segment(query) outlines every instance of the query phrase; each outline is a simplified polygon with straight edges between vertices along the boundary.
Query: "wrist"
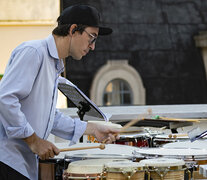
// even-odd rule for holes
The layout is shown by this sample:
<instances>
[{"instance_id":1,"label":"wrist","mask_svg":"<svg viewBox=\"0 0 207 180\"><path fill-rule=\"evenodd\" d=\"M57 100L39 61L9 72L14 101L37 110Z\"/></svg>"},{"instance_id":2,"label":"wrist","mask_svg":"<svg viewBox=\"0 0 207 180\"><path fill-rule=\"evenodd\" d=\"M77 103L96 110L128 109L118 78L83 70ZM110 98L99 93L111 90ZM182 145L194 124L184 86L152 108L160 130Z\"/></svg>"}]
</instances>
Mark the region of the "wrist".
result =
<instances>
[{"instance_id":1,"label":"wrist","mask_svg":"<svg viewBox=\"0 0 207 180\"><path fill-rule=\"evenodd\" d=\"M22 139L29 145L32 144L38 139L38 136L34 133L30 136Z\"/></svg>"},{"instance_id":2,"label":"wrist","mask_svg":"<svg viewBox=\"0 0 207 180\"><path fill-rule=\"evenodd\" d=\"M95 123L92 123L88 122L87 125L86 129L84 133L84 135L94 135L95 133Z\"/></svg>"}]
</instances>

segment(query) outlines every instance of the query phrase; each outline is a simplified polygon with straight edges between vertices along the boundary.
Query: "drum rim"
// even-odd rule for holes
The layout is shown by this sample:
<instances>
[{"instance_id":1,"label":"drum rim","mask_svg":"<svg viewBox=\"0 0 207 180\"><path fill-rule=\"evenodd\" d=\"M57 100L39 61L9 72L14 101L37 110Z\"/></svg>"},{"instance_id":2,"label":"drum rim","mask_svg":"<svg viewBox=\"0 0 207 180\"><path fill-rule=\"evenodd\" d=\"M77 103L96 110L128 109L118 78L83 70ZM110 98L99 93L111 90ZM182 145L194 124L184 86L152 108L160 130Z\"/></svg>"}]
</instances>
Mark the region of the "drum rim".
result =
<instances>
[{"instance_id":1,"label":"drum rim","mask_svg":"<svg viewBox=\"0 0 207 180\"><path fill-rule=\"evenodd\" d=\"M166 148L160 147L162 148L157 148L141 149L141 148L135 151L135 158L136 156L136 152L139 156L139 154L146 156L150 156L154 157L152 156L163 157L178 157L182 158L193 157L193 159L196 158L196 159L200 157L200 158L205 157L206 159L207 155L207 151L206 149L188 148ZM200 150L200 152L204 151L205 149L205 153L199 154L201 155L197 154L193 154L193 151L192 154L172 154L174 155L168 154L162 154L161 151L166 150L166 151L173 150L182 150L180 149L185 150ZM153 150L159 150L159 152L153 152Z\"/></svg>"},{"instance_id":2,"label":"drum rim","mask_svg":"<svg viewBox=\"0 0 207 180\"><path fill-rule=\"evenodd\" d=\"M77 154L69 155L65 155L66 160L67 158L69 159L73 158L77 158L92 159L99 159L103 158L112 159L110 158L115 159L131 159L135 156L131 155L121 154L117 155L119 154L86 154L82 153L84 154Z\"/></svg>"}]
</instances>

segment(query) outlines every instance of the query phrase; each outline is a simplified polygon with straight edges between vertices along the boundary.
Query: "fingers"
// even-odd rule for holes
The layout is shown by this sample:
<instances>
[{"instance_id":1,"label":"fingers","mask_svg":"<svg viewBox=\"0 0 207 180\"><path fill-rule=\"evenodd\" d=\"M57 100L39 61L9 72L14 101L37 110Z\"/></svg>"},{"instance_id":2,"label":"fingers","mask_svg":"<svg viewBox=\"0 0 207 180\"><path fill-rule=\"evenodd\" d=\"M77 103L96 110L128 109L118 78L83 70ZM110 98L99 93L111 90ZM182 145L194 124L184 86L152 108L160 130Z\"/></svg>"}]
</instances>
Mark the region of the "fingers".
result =
<instances>
[{"instance_id":1,"label":"fingers","mask_svg":"<svg viewBox=\"0 0 207 180\"><path fill-rule=\"evenodd\" d=\"M51 143L47 141L45 142L45 146L44 148L40 150L38 154L40 159L43 160L47 159L52 158L56 155L58 155L60 151L59 150L56 146Z\"/></svg>"},{"instance_id":2,"label":"fingers","mask_svg":"<svg viewBox=\"0 0 207 180\"><path fill-rule=\"evenodd\" d=\"M110 139L112 142L116 141L115 135L114 135L110 133L108 135Z\"/></svg>"},{"instance_id":3,"label":"fingers","mask_svg":"<svg viewBox=\"0 0 207 180\"><path fill-rule=\"evenodd\" d=\"M111 134L109 133L107 137L107 138L104 139L103 143L109 144L115 142L118 138L119 140L119 136L116 134Z\"/></svg>"},{"instance_id":4,"label":"fingers","mask_svg":"<svg viewBox=\"0 0 207 180\"><path fill-rule=\"evenodd\" d=\"M47 159L52 158L56 155L59 154L59 149L56 148L56 150L54 149L49 149L45 152L41 154L39 154L39 158L42 160L43 160Z\"/></svg>"},{"instance_id":5,"label":"fingers","mask_svg":"<svg viewBox=\"0 0 207 180\"><path fill-rule=\"evenodd\" d=\"M60 152L60 151L55 145L53 148L54 155L58 155Z\"/></svg>"},{"instance_id":6,"label":"fingers","mask_svg":"<svg viewBox=\"0 0 207 180\"><path fill-rule=\"evenodd\" d=\"M59 154L60 150L52 143L46 140L39 138L34 132L31 136L23 139L28 145L33 153L38 155L40 159L44 160L46 159L53 158L54 156Z\"/></svg>"}]
</instances>

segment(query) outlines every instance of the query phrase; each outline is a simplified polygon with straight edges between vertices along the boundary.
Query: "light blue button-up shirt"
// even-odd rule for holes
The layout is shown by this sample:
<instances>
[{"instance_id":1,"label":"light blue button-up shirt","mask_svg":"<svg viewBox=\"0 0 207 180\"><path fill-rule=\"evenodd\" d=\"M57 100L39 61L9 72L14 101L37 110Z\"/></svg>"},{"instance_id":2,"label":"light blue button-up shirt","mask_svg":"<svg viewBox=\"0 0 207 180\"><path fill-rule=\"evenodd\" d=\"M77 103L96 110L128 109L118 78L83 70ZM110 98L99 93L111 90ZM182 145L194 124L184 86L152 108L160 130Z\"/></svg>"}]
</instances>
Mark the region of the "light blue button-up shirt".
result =
<instances>
[{"instance_id":1,"label":"light blue button-up shirt","mask_svg":"<svg viewBox=\"0 0 207 180\"><path fill-rule=\"evenodd\" d=\"M25 42L20 45L12 52L11 57L6 68L5 73L0 83L0 161L8 165L22 174L32 180L38 180L38 159L22 139L30 136L35 132L40 137L46 140L50 133L69 140L73 143L77 142L84 132L86 128L87 124L79 119L74 119L65 116L60 112L56 108L58 79L59 75L64 69L63 62L59 59L54 37L51 35L45 39Z\"/></svg>"}]
</instances>

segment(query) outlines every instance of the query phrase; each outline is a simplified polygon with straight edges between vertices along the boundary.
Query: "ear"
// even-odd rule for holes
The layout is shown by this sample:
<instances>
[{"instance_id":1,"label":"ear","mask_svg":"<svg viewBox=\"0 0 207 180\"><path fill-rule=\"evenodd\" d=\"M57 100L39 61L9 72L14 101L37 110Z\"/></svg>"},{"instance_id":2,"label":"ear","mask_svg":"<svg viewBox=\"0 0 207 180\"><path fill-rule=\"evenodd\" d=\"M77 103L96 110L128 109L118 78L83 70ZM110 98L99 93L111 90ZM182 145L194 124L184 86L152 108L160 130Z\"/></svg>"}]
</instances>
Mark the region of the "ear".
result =
<instances>
[{"instance_id":1,"label":"ear","mask_svg":"<svg viewBox=\"0 0 207 180\"><path fill-rule=\"evenodd\" d=\"M69 34L72 35L74 34L77 29L77 25L76 24L72 24L69 31L70 31Z\"/></svg>"}]
</instances>

